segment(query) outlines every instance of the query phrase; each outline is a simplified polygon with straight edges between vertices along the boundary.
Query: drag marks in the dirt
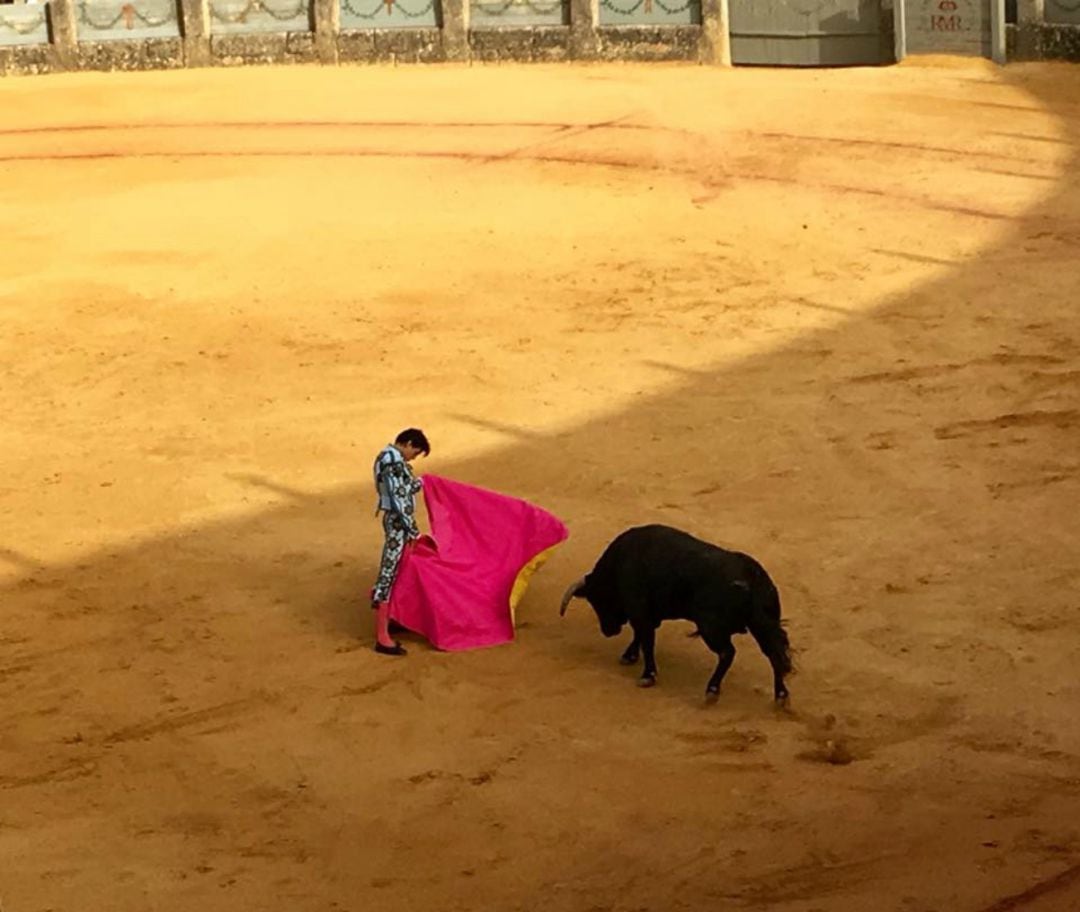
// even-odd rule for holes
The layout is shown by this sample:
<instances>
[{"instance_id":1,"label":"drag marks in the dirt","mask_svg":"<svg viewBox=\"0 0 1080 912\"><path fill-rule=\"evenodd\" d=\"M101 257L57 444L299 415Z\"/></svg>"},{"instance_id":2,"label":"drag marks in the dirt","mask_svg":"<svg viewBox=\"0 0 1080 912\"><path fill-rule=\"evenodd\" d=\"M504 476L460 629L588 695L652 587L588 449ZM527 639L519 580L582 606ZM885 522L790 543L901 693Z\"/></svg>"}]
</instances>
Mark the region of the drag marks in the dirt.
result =
<instances>
[{"instance_id":1,"label":"drag marks in the dirt","mask_svg":"<svg viewBox=\"0 0 1080 912\"><path fill-rule=\"evenodd\" d=\"M467 783L472 786L481 786L491 782L497 774L497 769L483 769L472 775L438 769L432 769L407 777L407 781L415 786L435 781L441 781L461 783ZM506 762L512 762L517 758L511 757Z\"/></svg>"},{"instance_id":2,"label":"drag marks in the dirt","mask_svg":"<svg viewBox=\"0 0 1080 912\"><path fill-rule=\"evenodd\" d=\"M733 164L721 149L697 154L698 164L678 163L656 155L654 142L648 138L651 133L679 133L685 141L707 141L705 136L682 129L630 122L624 117L583 124L552 122L430 122L360 121L218 122L171 124L55 125L0 131L0 136L86 134L102 133L106 137L131 131L179 131L205 129L256 131L329 131L335 142L350 128L371 131L476 131L513 129L544 130L550 135L516 146L504 154L465 148L437 149L323 146L309 142L305 148L130 149L0 151L0 164L154 158L173 160L208 158L368 158L453 160L484 165L516 162L609 168L669 175L693 181L708 192L693 197L698 205L716 200L733 180L778 184L840 195L864 195L934 211L987 220L1010 220L1012 215L976 206L945 202L928 195L900 190L814 179L809 173L795 174L756 170ZM1010 153L861 138L850 138L763 131L729 131L735 142L764 142L772 154L800 144L895 151L907 155L924 155L960 164L986 159L1022 162L1030 167L1033 158ZM645 135L646 143L636 155L630 143L623 143L618 154L587 153L583 150L565 154L542 151L543 147L595 132L623 131Z\"/></svg>"},{"instance_id":3,"label":"drag marks in the dirt","mask_svg":"<svg viewBox=\"0 0 1080 912\"><path fill-rule=\"evenodd\" d=\"M39 771L22 775L0 775L0 791L19 788L68 782L92 776L97 773L98 765L96 759L86 758L81 758Z\"/></svg>"},{"instance_id":4,"label":"drag marks in the dirt","mask_svg":"<svg viewBox=\"0 0 1080 912\"><path fill-rule=\"evenodd\" d=\"M1024 239L1030 241L1050 241L1068 247L1080 247L1080 230L1061 230L1059 227L1054 230L1040 230L1029 235ZM1036 248L1024 248L1030 253Z\"/></svg>"},{"instance_id":5,"label":"drag marks in the dirt","mask_svg":"<svg viewBox=\"0 0 1080 912\"><path fill-rule=\"evenodd\" d=\"M672 127L631 123L624 116L597 122L581 122L529 120L513 121L419 121L363 120L229 121L210 121L73 124L41 125L33 127L0 128L0 136L126 131L156 131L204 129L273 131L299 129L328 129L335 132L345 129L383 129L428 131L441 129L468 130L537 129L559 134L565 132L604 128L614 130L664 132L689 135L689 131Z\"/></svg>"},{"instance_id":6,"label":"drag marks in the dirt","mask_svg":"<svg viewBox=\"0 0 1080 912\"><path fill-rule=\"evenodd\" d=\"M1065 606L1057 608L1040 605L1011 606L1004 612L1003 619L1010 627L1022 633L1039 634L1058 630L1076 624L1077 614L1074 606ZM1078 582L1074 574L1067 574L1062 577L1046 581L1051 585L1057 587L1059 592L1076 592Z\"/></svg>"},{"instance_id":7,"label":"drag marks in the dirt","mask_svg":"<svg viewBox=\"0 0 1080 912\"><path fill-rule=\"evenodd\" d=\"M887 712L847 711L841 708L850 703L851 688L829 690L814 700L818 708L810 709L775 707L771 720L758 714L753 725L726 718L723 724L677 728L667 735L672 746L681 745L681 753L697 764L703 763L710 771L734 774L772 773L789 758L811 765L842 766L872 759L886 759L890 750L948 731L964 718L960 697L940 692L939 687L952 681L911 687L909 704L917 709L905 711L898 705ZM866 672L860 691L884 690L876 676ZM898 676L881 674L895 688ZM833 708L823 712L822 706Z\"/></svg>"},{"instance_id":8,"label":"drag marks in the dirt","mask_svg":"<svg viewBox=\"0 0 1080 912\"><path fill-rule=\"evenodd\" d=\"M342 697L369 696L378 692L398 680L398 676L394 675L388 675L365 684L353 686L346 685L341 688L337 695Z\"/></svg>"},{"instance_id":9,"label":"drag marks in the dirt","mask_svg":"<svg viewBox=\"0 0 1080 912\"><path fill-rule=\"evenodd\" d=\"M960 384L968 386L985 386L988 372L996 368L1014 368L1009 375L1009 390L1016 390L1011 402L1014 406L1035 404L1037 399L1041 405L1073 404L1075 391L1080 389L1080 371L1063 369L1069 360L1054 354L1038 353L998 352L992 355L961 362L913 364L904 358L894 368L844 377L841 382L853 388L887 384L895 385L909 395L924 397L929 393L951 397ZM932 424L928 428L937 440L970 442L992 448L1029 443L1029 432L1043 436L1080 429L1080 410L1073 408L1042 408L1013 411L984 418L967 417L956 421ZM1057 460L1030 466L1024 474L1015 478L988 482L987 488L995 499L1014 491L1025 491L1076 479L1080 466L1073 460ZM879 450L895 449L903 443L895 433L883 430L871 433L866 439L867 448Z\"/></svg>"},{"instance_id":10,"label":"drag marks in the dirt","mask_svg":"<svg viewBox=\"0 0 1080 912\"><path fill-rule=\"evenodd\" d=\"M1061 430L1069 430L1080 428L1080 409L1062 409L1060 410L1036 410L1025 412L1004 414L985 419L973 419L949 423L934 428L934 434L939 439L952 439L973 436L989 432L1017 429L1033 428L1037 429L1050 428Z\"/></svg>"},{"instance_id":11,"label":"drag marks in the dirt","mask_svg":"<svg viewBox=\"0 0 1080 912\"><path fill-rule=\"evenodd\" d=\"M896 448L900 443L897 433L890 431L876 431L868 434L865 439L865 444L868 449L880 451L892 450Z\"/></svg>"},{"instance_id":12,"label":"drag marks in the dirt","mask_svg":"<svg viewBox=\"0 0 1080 912\"><path fill-rule=\"evenodd\" d=\"M776 139L792 143L801 143L833 145L843 148L854 148L865 147L878 150L889 149L902 152L905 154L918 153L960 161L981 158L1030 164L1032 160L1030 155L943 146L937 146L915 142L894 141L864 138L825 136L772 131L768 132L752 132L748 135L769 139Z\"/></svg>"},{"instance_id":13,"label":"drag marks in the dirt","mask_svg":"<svg viewBox=\"0 0 1080 912\"><path fill-rule=\"evenodd\" d=\"M631 124L630 119L633 115L629 115L601 122L583 124L575 127L564 125L552 131L550 135L507 151L492 155L487 161L496 162L520 156L524 153L552 143L562 141L569 138L598 130L613 130L622 128L641 129L650 129L645 125Z\"/></svg>"},{"instance_id":14,"label":"drag marks in the dirt","mask_svg":"<svg viewBox=\"0 0 1080 912\"><path fill-rule=\"evenodd\" d=\"M1009 139L1068 146L1070 148L1075 148L1075 143L1069 139L1025 133L1000 131L990 131L988 135Z\"/></svg>"},{"instance_id":15,"label":"drag marks in the dirt","mask_svg":"<svg viewBox=\"0 0 1080 912\"><path fill-rule=\"evenodd\" d=\"M26 663L15 662L8 664L0 664L0 684L3 684L18 675L30 672L35 668L32 664Z\"/></svg>"},{"instance_id":16,"label":"drag marks in the dirt","mask_svg":"<svg viewBox=\"0 0 1080 912\"><path fill-rule=\"evenodd\" d=\"M99 737L84 736L80 731L61 740L66 749L79 751L80 756L60 763L54 762L43 769L25 773L0 776L0 789L17 788L62 783L95 775L106 751L114 746L128 742L148 740L158 736L190 731L199 736L212 734L233 729L242 724L240 720L261 708L277 701L274 695L261 692L251 696L199 709L168 713L153 719L120 728Z\"/></svg>"},{"instance_id":17,"label":"drag marks in the dirt","mask_svg":"<svg viewBox=\"0 0 1080 912\"><path fill-rule=\"evenodd\" d=\"M513 129L543 131L551 135L547 139L565 138L599 130L633 133L664 133L690 138L701 138L700 134L687 129L656 124L634 122L632 113L599 121L583 122L553 121L402 121L382 120L209 121L72 124L45 125L0 129L0 136L19 136L130 132L159 132L205 130L263 132L327 130L335 134L351 130L365 131L380 130L425 132L447 130L477 132ZM914 153L960 161L976 158L1031 164L1033 156L958 147L938 146L923 143L856 137L841 137L773 131L727 130L732 136L794 144L837 146L849 148L864 147L879 150L894 150L906 155ZM493 161L500 156L488 156Z\"/></svg>"},{"instance_id":18,"label":"drag marks in the dirt","mask_svg":"<svg viewBox=\"0 0 1080 912\"><path fill-rule=\"evenodd\" d=\"M13 683L21 676L37 673L42 676L52 674L58 665L62 667L69 666L73 652L77 650L82 653L101 645L115 642L110 636L97 636L80 641L78 645L65 645L46 649L28 650L18 648L37 641L22 637L8 637L0 642L0 647L13 647L10 651L5 650L0 663L0 685ZM19 704L17 712L26 713L31 712L29 701L22 700ZM57 711L55 705L34 711L38 714L50 714ZM13 704L10 719L17 713ZM59 694L61 699L68 694ZM16 685L15 690L21 689Z\"/></svg>"},{"instance_id":19,"label":"drag marks in the dirt","mask_svg":"<svg viewBox=\"0 0 1080 912\"><path fill-rule=\"evenodd\" d=\"M1007 177L1025 180L1030 180L1053 183L1058 181L1059 177L1055 175L1037 174L1027 172L1013 171L1002 169L979 167L972 169L979 173L997 176L998 177Z\"/></svg>"},{"instance_id":20,"label":"drag marks in the dirt","mask_svg":"<svg viewBox=\"0 0 1080 912\"><path fill-rule=\"evenodd\" d=\"M1041 392L1053 389L1065 388L1067 391L1080 392L1080 370L1067 370L1063 371L1032 371L1024 378ZM1048 363L1063 363L1065 359L1057 358L1052 360Z\"/></svg>"},{"instance_id":21,"label":"drag marks in the dirt","mask_svg":"<svg viewBox=\"0 0 1080 912\"><path fill-rule=\"evenodd\" d=\"M873 714L846 713L842 711L809 713L791 712L791 720L801 724L799 739L803 747L796 752L796 759L810 763L841 766L879 756L883 752L948 730L963 719L963 710L959 697L920 687L917 693L914 687L911 699L920 708L914 712L904 712L902 707ZM828 700L836 707L845 703L845 692L837 692ZM866 690L872 690L871 674L863 675L867 680Z\"/></svg>"},{"instance_id":22,"label":"drag marks in the dirt","mask_svg":"<svg viewBox=\"0 0 1080 912\"><path fill-rule=\"evenodd\" d=\"M1055 827L1049 831L1035 826L1028 828L1015 839L1012 848L1017 851L1028 852L1070 860L1080 854L1080 834L1075 825L1065 827Z\"/></svg>"},{"instance_id":23,"label":"drag marks in the dirt","mask_svg":"<svg viewBox=\"0 0 1080 912\"><path fill-rule=\"evenodd\" d=\"M950 739L952 744L977 753L1002 755L1021 758L1030 762L1047 764L1047 772L1080 782L1080 758L1056 747L1057 739L1053 734L1041 731L1027 732L1024 737L1005 737L998 729L991 732L976 731L959 734Z\"/></svg>"},{"instance_id":24,"label":"drag marks in the dirt","mask_svg":"<svg viewBox=\"0 0 1080 912\"><path fill-rule=\"evenodd\" d=\"M55 578L48 579L38 575L31 574L23 577L16 582L13 587L16 591L33 592L40 592L55 591L61 589L64 585L61 579Z\"/></svg>"},{"instance_id":25,"label":"drag marks in the dirt","mask_svg":"<svg viewBox=\"0 0 1080 912\"><path fill-rule=\"evenodd\" d=\"M856 309L852 307L848 307L827 303L812 300L803 296L792 299L799 306L834 314L838 314L845 317L850 317L856 314ZM793 350L793 354L799 354ZM822 352L828 354L832 352ZM808 352L813 354L816 352Z\"/></svg>"},{"instance_id":26,"label":"drag marks in the dirt","mask_svg":"<svg viewBox=\"0 0 1080 912\"><path fill-rule=\"evenodd\" d=\"M909 630L890 624L862 632L860 639L875 650L883 660L887 658L899 663L898 668L922 669L929 677L934 687L949 687L956 683L957 669L964 669L966 677L987 680L1015 672L1020 658L1014 651L979 637L977 632L935 637L915 637ZM890 591L908 593L907 589L895 589Z\"/></svg>"},{"instance_id":27,"label":"drag marks in the dirt","mask_svg":"<svg viewBox=\"0 0 1080 912\"><path fill-rule=\"evenodd\" d=\"M491 431L511 439L528 443L533 443L548 440L550 435L521 426L508 424L483 417L469 415L462 413L449 413L447 417L452 420L475 427Z\"/></svg>"},{"instance_id":28,"label":"drag marks in the dirt","mask_svg":"<svg viewBox=\"0 0 1080 912\"><path fill-rule=\"evenodd\" d=\"M8 563L24 571L37 571L45 569L46 565L36 558L19 550L5 546L0 546L0 561Z\"/></svg>"},{"instance_id":29,"label":"drag marks in the dirt","mask_svg":"<svg viewBox=\"0 0 1080 912\"><path fill-rule=\"evenodd\" d=\"M807 860L798 864L768 870L757 876L744 880L737 888L711 892L713 898L735 902L750 908L773 908L775 904L807 900L824 901L825 897L851 887L853 882L872 875L884 862L902 859L906 852L895 850L852 859L845 859L832 853L810 852Z\"/></svg>"},{"instance_id":30,"label":"drag marks in the dirt","mask_svg":"<svg viewBox=\"0 0 1080 912\"><path fill-rule=\"evenodd\" d=\"M229 479L281 497L297 504L306 504L318 502L320 494L300 489L256 473L244 472L226 472L225 477Z\"/></svg>"},{"instance_id":31,"label":"drag marks in the dirt","mask_svg":"<svg viewBox=\"0 0 1080 912\"><path fill-rule=\"evenodd\" d=\"M295 884L295 878L286 876L292 865L305 865L311 856L311 843L301 832L302 822L311 805L305 780L299 779L282 786L264 782L250 784L242 774L231 778L224 796L211 794L187 797L171 805L168 812L148 818L133 834L140 839L175 845L179 836L183 848L171 856L161 872L177 880L202 879L214 880L223 889L254 876L252 862L269 862L278 878L275 883L283 887Z\"/></svg>"},{"instance_id":32,"label":"drag marks in the dirt","mask_svg":"<svg viewBox=\"0 0 1080 912\"><path fill-rule=\"evenodd\" d=\"M1026 364L1055 365L1064 363L1065 359L1056 356L1036 354L1009 354L1003 353L987 357L974 359L968 361L926 365L907 365L893 369L849 376L844 381L848 383L857 384L890 383L894 382L905 383L913 380L934 379L975 367L1014 366L1021 366ZM1029 377L1038 377L1037 372Z\"/></svg>"},{"instance_id":33,"label":"drag marks in the dirt","mask_svg":"<svg viewBox=\"0 0 1080 912\"><path fill-rule=\"evenodd\" d=\"M435 767L405 776L403 781L414 789L428 792L428 800L433 800L438 807L454 805L468 793L488 786L508 773L509 768L518 762L523 753L520 748L494 758L472 770L466 771Z\"/></svg>"},{"instance_id":34,"label":"drag marks in the dirt","mask_svg":"<svg viewBox=\"0 0 1080 912\"><path fill-rule=\"evenodd\" d=\"M254 708L268 705L277 701L277 697L264 691L254 695L204 708L175 713L119 729L107 735L102 741L107 744L146 739L157 735L174 733L189 728L202 728L201 734L227 730L218 723L249 714ZM231 724L227 727L237 727Z\"/></svg>"},{"instance_id":35,"label":"drag marks in the dirt","mask_svg":"<svg viewBox=\"0 0 1080 912\"><path fill-rule=\"evenodd\" d=\"M674 732L673 739L686 746L686 753L697 761L710 758L717 762L705 764L711 771L745 772L771 772L775 770L775 764L767 758L768 735L760 730L723 727L719 728L708 727L699 730Z\"/></svg>"},{"instance_id":36,"label":"drag marks in the dirt","mask_svg":"<svg viewBox=\"0 0 1080 912\"><path fill-rule=\"evenodd\" d=\"M1029 492L1051 486L1074 481L1080 477L1080 462L1069 465L1060 465L1050 464L1039 467L1032 476L1018 480L989 483L986 488L995 500L1009 494Z\"/></svg>"},{"instance_id":37,"label":"drag marks in the dirt","mask_svg":"<svg viewBox=\"0 0 1080 912\"><path fill-rule=\"evenodd\" d=\"M887 190L873 187L839 183L832 181L817 181L805 176L796 176L768 174L762 172L737 170L726 173L725 178L754 182L773 183L840 195L863 195L897 204L905 204L932 211L992 221L1008 221L1014 217L1010 214L977 207L939 202L933 198L913 193L907 193L892 189Z\"/></svg>"},{"instance_id":38,"label":"drag marks in the dirt","mask_svg":"<svg viewBox=\"0 0 1080 912\"><path fill-rule=\"evenodd\" d=\"M1080 884L1080 863L1074 863L1059 873L1028 888L1000 899L978 910L978 912L1015 912L1036 903L1041 898L1051 896ZM1053 906L1055 909L1064 907Z\"/></svg>"},{"instance_id":39,"label":"drag marks in the dirt","mask_svg":"<svg viewBox=\"0 0 1080 912\"><path fill-rule=\"evenodd\" d=\"M952 268L959 265L959 261L908 251L879 248L870 248L869 252L888 257L902 259L922 264L942 266Z\"/></svg>"}]
</instances>

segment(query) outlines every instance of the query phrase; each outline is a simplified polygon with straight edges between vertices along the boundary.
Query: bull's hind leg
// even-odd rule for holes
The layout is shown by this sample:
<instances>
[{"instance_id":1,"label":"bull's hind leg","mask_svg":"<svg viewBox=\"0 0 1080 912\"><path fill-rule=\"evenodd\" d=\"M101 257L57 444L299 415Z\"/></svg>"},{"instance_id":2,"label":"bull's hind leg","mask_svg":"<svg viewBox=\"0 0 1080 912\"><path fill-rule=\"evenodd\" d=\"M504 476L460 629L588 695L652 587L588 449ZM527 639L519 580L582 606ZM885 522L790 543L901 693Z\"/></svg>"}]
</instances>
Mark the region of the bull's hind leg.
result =
<instances>
[{"instance_id":1,"label":"bull's hind leg","mask_svg":"<svg viewBox=\"0 0 1080 912\"><path fill-rule=\"evenodd\" d=\"M708 646L718 657L718 663L714 672L707 683L706 700L715 700L719 695L722 680L732 665L736 654L736 650L731 640L730 634L723 634L704 625L701 630L702 637Z\"/></svg>"},{"instance_id":2,"label":"bull's hind leg","mask_svg":"<svg viewBox=\"0 0 1080 912\"><path fill-rule=\"evenodd\" d=\"M640 637L635 633L631 642L620 658L620 663L624 665L634 665L639 661L640 655Z\"/></svg>"},{"instance_id":3,"label":"bull's hind leg","mask_svg":"<svg viewBox=\"0 0 1080 912\"><path fill-rule=\"evenodd\" d=\"M783 707L787 707L789 703L790 695L785 682L785 676L781 660L771 655L770 654L769 659L773 669L774 679L774 698L776 703Z\"/></svg>"},{"instance_id":4,"label":"bull's hind leg","mask_svg":"<svg viewBox=\"0 0 1080 912\"><path fill-rule=\"evenodd\" d=\"M779 621L779 606L778 601L772 611L755 611L751 616L749 629L762 651L769 661L773 672L775 701L784 708L788 705L789 693L784 679L792 670L788 637Z\"/></svg>"},{"instance_id":5,"label":"bull's hind leg","mask_svg":"<svg viewBox=\"0 0 1080 912\"><path fill-rule=\"evenodd\" d=\"M773 671L774 689L774 700L780 707L785 708L789 705L790 695L784 679L790 668L790 660L785 652L770 648L765 654L769 661ZM766 646L762 645L763 651Z\"/></svg>"}]
</instances>

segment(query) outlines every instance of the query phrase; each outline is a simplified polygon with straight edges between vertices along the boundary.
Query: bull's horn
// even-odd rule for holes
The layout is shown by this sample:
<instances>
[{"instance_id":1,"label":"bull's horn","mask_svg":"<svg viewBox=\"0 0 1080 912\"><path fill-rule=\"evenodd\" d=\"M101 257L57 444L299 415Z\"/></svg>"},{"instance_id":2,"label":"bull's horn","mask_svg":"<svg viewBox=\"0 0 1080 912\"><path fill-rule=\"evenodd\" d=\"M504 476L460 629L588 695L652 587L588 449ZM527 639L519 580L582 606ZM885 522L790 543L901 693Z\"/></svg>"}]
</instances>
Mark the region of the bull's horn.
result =
<instances>
[{"instance_id":1,"label":"bull's horn","mask_svg":"<svg viewBox=\"0 0 1080 912\"><path fill-rule=\"evenodd\" d=\"M584 576L574 581L566 590L562 598L560 609L560 616L564 616L570 601L578 594L579 590L583 588L585 581Z\"/></svg>"}]
</instances>

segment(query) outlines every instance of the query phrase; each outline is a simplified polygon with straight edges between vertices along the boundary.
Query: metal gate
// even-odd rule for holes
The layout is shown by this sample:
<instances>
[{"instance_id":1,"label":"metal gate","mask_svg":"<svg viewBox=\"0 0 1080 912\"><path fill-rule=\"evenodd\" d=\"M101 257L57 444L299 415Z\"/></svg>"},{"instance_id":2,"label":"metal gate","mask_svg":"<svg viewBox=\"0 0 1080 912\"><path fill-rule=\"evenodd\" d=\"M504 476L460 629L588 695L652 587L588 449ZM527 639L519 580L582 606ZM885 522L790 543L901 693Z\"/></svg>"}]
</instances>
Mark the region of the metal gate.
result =
<instances>
[{"instance_id":1,"label":"metal gate","mask_svg":"<svg viewBox=\"0 0 1080 912\"><path fill-rule=\"evenodd\" d=\"M870 65L886 62L886 51L890 44L882 30L890 14L882 15L882 0L729 0L732 62L736 64L751 64L781 66L815 66Z\"/></svg>"}]
</instances>

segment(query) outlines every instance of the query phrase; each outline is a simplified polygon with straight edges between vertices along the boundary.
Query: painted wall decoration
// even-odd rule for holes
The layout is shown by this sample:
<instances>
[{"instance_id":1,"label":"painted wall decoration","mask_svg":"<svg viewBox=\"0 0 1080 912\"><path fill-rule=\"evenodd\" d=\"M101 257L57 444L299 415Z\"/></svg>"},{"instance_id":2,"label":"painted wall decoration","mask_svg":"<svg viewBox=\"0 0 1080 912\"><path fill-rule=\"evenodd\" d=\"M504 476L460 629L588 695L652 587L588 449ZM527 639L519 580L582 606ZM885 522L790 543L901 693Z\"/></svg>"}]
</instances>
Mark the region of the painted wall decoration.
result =
<instances>
[{"instance_id":1,"label":"painted wall decoration","mask_svg":"<svg viewBox=\"0 0 1080 912\"><path fill-rule=\"evenodd\" d=\"M342 29L433 28L440 26L440 11L437 0L341 0L340 19Z\"/></svg>"},{"instance_id":2,"label":"painted wall decoration","mask_svg":"<svg viewBox=\"0 0 1080 912\"><path fill-rule=\"evenodd\" d=\"M907 50L908 54L929 53L957 54L976 56L991 56L991 5L989 0L904 0Z\"/></svg>"},{"instance_id":3,"label":"painted wall decoration","mask_svg":"<svg viewBox=\"0 0 1080 912\"><path fill-rule=\"evenodd\" d=\"M238 34L268 32L275 33L312 31L310 0L209 0L210 25L212 34Z\"/></svg>"},{"instance_id":4,"label":"painted wall decoration","mask_svg":"<svg viewBox=\"0 0 1080 912\"><path fill-rule=\"evenodd\" d=\"M699 0L599 0L599 25L699 24L701 20Z\"/></svg>"},{"instance_id":5,"label":"painted wall decoration","mask_svg":"<svg viewBox=\"0 0 1080 912\"><path fill-rule=\"evenodd\" d=\"M33 4L0 4L0 46L27 45L44 44L48 42L48 34L46 6L43 2Z\"/></svg>"},{"instance_id":6,"label":"painted wall decoration","mask_svg":"<svg viewBox=\"0 0 1080 912\"><path fill-rule=\"evenodd\" d=\"M75 7L76 33L79 41L128 40L159 37L178 37L180 33L177 0L77 0Z\"/></svg>"},{"instance_id":7,"label":"painted wall decoration","mask_svg":"<svg viewBox=\"0 0 1080 912\"><path fill-rule=\"evenodd\" d=\"M1045 17L1047 22L1059 24L1071 24L1080 25L1080 0L1045 0Z\"/></svg>"},{"instance_id":8,"label":"painted wall decoration","mask_svg":"<svg viewBox=\"0 0 1080 912\"><path fill-rule=\"evenodd\" d=\"M563 0L472 0L470 7L470 26L475 27L552 26L569 25L569 4Z\"/></svg>"}]
</instances>

